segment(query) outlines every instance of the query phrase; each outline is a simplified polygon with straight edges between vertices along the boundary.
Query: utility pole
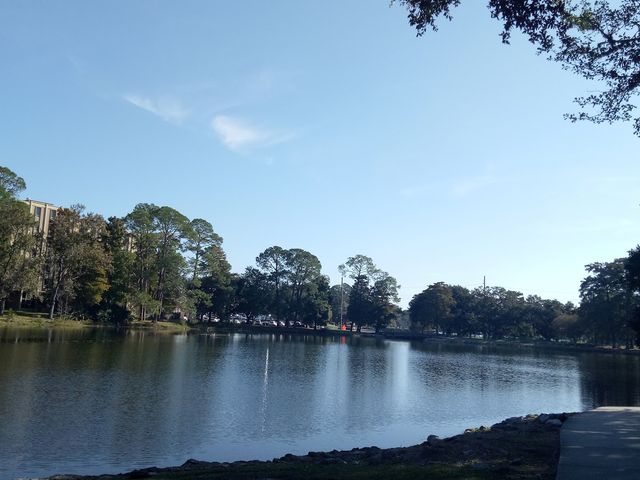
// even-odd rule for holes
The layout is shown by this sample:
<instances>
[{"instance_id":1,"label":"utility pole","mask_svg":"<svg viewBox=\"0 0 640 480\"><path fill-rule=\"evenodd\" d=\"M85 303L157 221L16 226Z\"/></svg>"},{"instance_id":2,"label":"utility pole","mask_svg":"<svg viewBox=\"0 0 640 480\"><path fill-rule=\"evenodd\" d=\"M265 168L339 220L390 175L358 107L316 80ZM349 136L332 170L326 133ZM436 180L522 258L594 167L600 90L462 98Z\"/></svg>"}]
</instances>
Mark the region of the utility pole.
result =
<instances>
[{"instance_id":1,"label":"utility pole","mask_svg":"<svg viewBox=\"0 0 640 480\"><path fill-rule=\"evenodd\" d=\"M485 326L486 324L486 277L487 276L483 275L483 310L482 315L485 316L484 320ZM486 327L483 332L483 339L487 340L487 336Z\"/></svg>"},{"instance_id":2,"label":"utility pole","mask_svg":"<svg viewBox=\"0 0 640 480\"><path fill-rule=\"evenodd\" d=\"M341 274L341 289L340 308L340 327L342 327L343 323L343 277Z\"/></svg>"}]
</instances>

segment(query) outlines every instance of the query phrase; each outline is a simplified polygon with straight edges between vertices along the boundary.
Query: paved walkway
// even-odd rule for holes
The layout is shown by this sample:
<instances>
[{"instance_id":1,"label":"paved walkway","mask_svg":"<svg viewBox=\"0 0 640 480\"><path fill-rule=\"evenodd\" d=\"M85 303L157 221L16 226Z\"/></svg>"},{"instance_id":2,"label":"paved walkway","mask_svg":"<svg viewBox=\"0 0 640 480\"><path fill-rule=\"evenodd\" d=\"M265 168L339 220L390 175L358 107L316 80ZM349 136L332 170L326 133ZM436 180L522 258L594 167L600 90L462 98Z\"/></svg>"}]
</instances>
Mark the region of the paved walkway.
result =
<instances>
[{"instance_id":1,"label":"paved walkway","mask_svg":"<svg viewBox=\"0 0 640 480\"><path fill-rule=\"evenodd\" d=\"M556 480L588 480L592 479L603 480L640 480L640 407L603 407L570 417L561 428L561 453Z\"/></svg>"}]
</instances>

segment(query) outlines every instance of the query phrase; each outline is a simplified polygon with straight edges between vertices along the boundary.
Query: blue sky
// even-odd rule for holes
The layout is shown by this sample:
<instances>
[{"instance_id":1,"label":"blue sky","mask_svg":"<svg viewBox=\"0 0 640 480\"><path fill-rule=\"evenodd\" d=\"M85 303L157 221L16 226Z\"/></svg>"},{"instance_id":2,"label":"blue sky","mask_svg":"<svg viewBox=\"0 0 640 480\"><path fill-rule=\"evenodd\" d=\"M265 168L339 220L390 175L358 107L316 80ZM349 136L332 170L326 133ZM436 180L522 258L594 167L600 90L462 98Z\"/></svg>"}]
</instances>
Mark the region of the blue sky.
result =
<instances>
[{"instance_id":1,"label":"blue sky","mask_svg":"<svg viewBox=\"0 0 640 480\"><path fill-rule=\"evenodd\" d=\"M19 173L29 184L25 196L65 206L78 202L105 216L127 214L138 201L172 206L188 216L208 219L222 236L233 270L240 272L270 245L304 248L317 255L334 283L340 282L336 266L355 253L365 254L399 280L403 305L430 283L441 281L473 287L486 283L563 300L578 300L578 286L587 263L621 257L640 241L640 142L629 125L570 124L561 115L576 110L572 98L598 88L538 56L533 47L516 34L510 46L500 44L498 24L492 20L482 2L463 2L452 23L442 22L440 30L417 39L400 6L389 6L388 0L308 1L39 1L1 2L0 8L0 163Z\"/></svg>"}]
</instances>

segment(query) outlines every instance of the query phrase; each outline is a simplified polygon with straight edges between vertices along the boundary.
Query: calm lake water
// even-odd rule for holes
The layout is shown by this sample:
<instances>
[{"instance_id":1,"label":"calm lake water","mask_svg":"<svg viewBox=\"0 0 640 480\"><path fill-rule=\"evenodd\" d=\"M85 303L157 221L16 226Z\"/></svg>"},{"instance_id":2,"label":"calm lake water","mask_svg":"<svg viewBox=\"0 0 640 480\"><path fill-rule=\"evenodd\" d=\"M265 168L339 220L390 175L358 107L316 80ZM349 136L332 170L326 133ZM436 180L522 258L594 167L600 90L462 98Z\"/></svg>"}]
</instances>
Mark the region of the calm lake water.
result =
<instances>
[{"instance_id":1,"label":"calm lake water","mask_svg":"<svg viewBox=\"0 0 640 480\"><path fill-rule=\"evenodd\" d=\"M409 445L424 441L429 434L445 436L462 432L465 428L495 423L507 417L542 412L577 411L601 405L640 405L640 357L582 353L551 353L530 349L460 346L367 339L349 339L280 335L157 335L141 332L114 333L102 330L75 332L29 332L0 329L0 479L66 473L114 473L143 467L177 465L189 458L208 460L268 459L286 454L374 445L382 447Z\"/></svg>"}]
</instances>

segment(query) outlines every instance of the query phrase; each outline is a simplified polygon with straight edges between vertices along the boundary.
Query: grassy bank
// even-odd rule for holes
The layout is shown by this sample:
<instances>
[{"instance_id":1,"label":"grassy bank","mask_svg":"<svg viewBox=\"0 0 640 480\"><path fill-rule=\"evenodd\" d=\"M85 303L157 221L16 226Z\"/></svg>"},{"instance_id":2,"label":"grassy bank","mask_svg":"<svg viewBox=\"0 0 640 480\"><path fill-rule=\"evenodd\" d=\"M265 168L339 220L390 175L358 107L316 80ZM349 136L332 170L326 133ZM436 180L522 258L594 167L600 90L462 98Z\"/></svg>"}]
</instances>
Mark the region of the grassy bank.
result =
<instances>
[{"instance_id":1,"label":"grassy bank","mask_svg":"<svg viewBox=\"0 0 640 480\"><path fill-rule=\"evenodd\" d=\"M23 328L40 328L47 329L51 328L80 329L93 326L93 323L89 321L78 320L62 317L49 320L45 315L33 314L19 314L11 312L7 312L4 316L0 316L0 327Z\"/></svg>"},{"instance_id":2,"label":"grassy bank","mask_svg":"<svg viewBox=\"0 0 640 480\"><path fill-rule=\"evenodd\" d=\"M125 327L137 330L150 330L158 332L177 333L193 330L193 327L186 324L171 322L161 321L139 320L135 320Z\"/></svg>"},{"instance_id":3,"label":"grassy bank","mask_svg":"<svg viewBox=\"0 0 640 480\"><path fill-rule=\"evenodd\" d=\"M0 317L0 328L5 327L23 329L72 329L95 328L116 328L114 325L97 323L87 320L81 320L62 317L58 317L50 321L45 314L30 314L10 312L6 312L6 314ZM128 328L136 330L147 330L157 332L176 333L189 331L192 327L179 323L160 321L156 322L150 321L141 321L137 320L132 322L124 328Z\"/></svg>"}]
</instances>

